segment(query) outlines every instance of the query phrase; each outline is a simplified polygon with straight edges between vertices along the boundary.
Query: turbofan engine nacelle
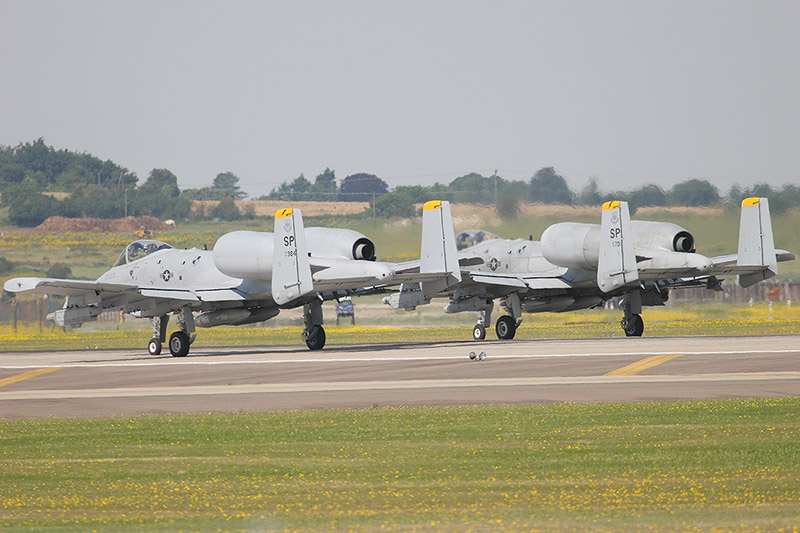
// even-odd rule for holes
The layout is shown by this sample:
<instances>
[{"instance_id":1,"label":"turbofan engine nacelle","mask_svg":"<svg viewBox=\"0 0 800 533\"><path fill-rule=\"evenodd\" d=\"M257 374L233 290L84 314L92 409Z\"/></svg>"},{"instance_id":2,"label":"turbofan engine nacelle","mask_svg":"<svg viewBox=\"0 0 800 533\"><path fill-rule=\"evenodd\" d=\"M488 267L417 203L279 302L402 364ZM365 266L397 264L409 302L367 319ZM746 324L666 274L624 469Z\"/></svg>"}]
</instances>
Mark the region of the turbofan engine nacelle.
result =
<instances>
[{"instance_id":1,"label":"turbofan engine nacelle","mask_svg":"<svg viewBox=\"0 0 800 533\"><path fill-rule=\"evenodd\" d=\"M696 249L694 237L684 228L676 224L663 222L645 221L632 221L632 229L634 236L634 244L635 248L646 249L650 250L655 249L661 249L673 252L690 253L694 253Z\"/></svg>"},{"instance_id":2,"label":"turbofan engine nacelle","mask_svg":"<svg viewBox=\"0 0 800 533\"><path fill-rule=\"evenodd\" d=\"M271 280L273 261L273 255L274 233L247 231L234 231L221 236L214 245L213 254L214 263L219 271L226 275L234 278L262 280Z\"/></svg>"},{"instance_id":3,"label":"turbofan engine nacelle","mask_svg":"<svg viewBox=\"0 0 800 533\"><path fill-rule=\"evenodd\" d=\"M566 222L551 225L543 233L541 237L541 250L544 257L547 261L555 265L569 268L590 269L595 269L598 263L599 251L600 226L595 224L575 223Z\"/></svg>"},{"instance_id":4,"label":"turbofan engine nacelle","mask_svg":"<svg viewBox=\"0 0 800 533\"><path fill-rule=\"evenodd\" d=\"M308 248L312 256L328 258L337 258L372 261L376 261L376 248L374 243L368 238L359 232L347 229L312 227L305 230Z\"/></svg>"},{"instance_id":5,"label":"turbofan engine nacelle","mask_svg":"<svg viewBox=\"0 0 800 533\"><path fill-rule=\"evenodd\" d=\"M261 280L271 280L273 261L274 234L270 232L235 231L221 236L214 245L213 256L216 267L224 274L235 278ZM376 248L373 242L361 233L352 230L314 227L304 229L308 250L313 257L374 261Z\"/></svg>"},{"instance_id":6,"label":"turbofan engine nacelle","mask_svg":"<svg viewBox=\"0 0 800 533\"><path fill-rule=\"evenodd\" d=\"M597 268L599 254L600 226L595 224L573 223L555 223L544 231L541 238L541 248L544 259L557 266L592 270ZM631 228L634 248L637 252L648 250L661 250L670 252L695 253L695 240L687 230L673 223L646 221L631 221Z\"/></svg>"}]
</instances>

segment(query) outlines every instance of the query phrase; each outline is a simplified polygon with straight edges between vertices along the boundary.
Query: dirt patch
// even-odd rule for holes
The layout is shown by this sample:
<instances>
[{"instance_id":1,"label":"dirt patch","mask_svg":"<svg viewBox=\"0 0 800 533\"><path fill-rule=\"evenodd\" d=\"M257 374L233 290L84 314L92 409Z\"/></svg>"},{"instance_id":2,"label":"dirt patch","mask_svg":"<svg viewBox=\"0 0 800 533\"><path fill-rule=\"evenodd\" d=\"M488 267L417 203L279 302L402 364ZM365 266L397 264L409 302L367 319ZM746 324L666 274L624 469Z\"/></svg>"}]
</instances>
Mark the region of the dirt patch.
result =
<instances>
[{"instance_id":1,"label":"dirt patch","mask_svg":"<svg viewBox=\"0 0 800 533\"><path fill-rule=\"evenodd\" d=\"M519 202L520 217L565 215L570 216L595 215L599 217L601 212L601 205L577 206L572 206L556 204L549 205L538 203ZM704 206L700 207L678 206L650 206L636 208L635 215L649 215L661 213L684 215L719 216L724 213L724 208ZM496 209L493 205L479 204L461 204L453 203L450 207L454 217L460 216L467 217L476 215L484 219L496 216Z\"/></svg>"},{"instance_id":2,"label":"dirt patch","mask_svg":"<svg viewBox=\"0 0 800 533\"><path fill-rule=\"evenodd\" d=\"M41 193L46 196L49 196L56 199L57 200L63 200L66 198L70 197L72 193L66 192L53 192L45 191Z\"/></svg>"},{"instance_id":3,"label":"dirt patch","mask_svg":"<svg viewBox=\"0 0 800 533\"><path fill-rule=\"evenodd\" d=\"M600 212L600 206L579 206L557 205L548 205L537 203L519 202L520 216L547 215L554 215L558 214L575 215L595 214ZM454 216L481 215L485 216L496 215L496 209L494 205L480 204L451 203L451 211Z\"/></svg>"},{"instance_id":4,"label":"dirt patch","mask_svg":"<svg viewBox=\"0 0 800 533\"><path fill-rule=\"evenodd\" d=\"M135 217L131 216L119 219L81 218L69 218L57 216L48 218L36 228L37 231L54 232L69 232L73 233L82 232L136 232L143 228L149 231L164 230L168 228L167 224L154 217L148 216Z\"/></svg>"},{"instance_id":5,"label":"dirt patch","mask_svg":"<svg viewBox=\"0 0 800 533\"><path fill-rule=\"evenodd\" d=\"M725 213L724 207L716 207L700 206L696 207L684 206L648 206L636 208L636 215L652 215L662 213L682 215L719 216Z\"/></svg>"},{"instance_id":6,"label":"dirt patch","mask_svg":"<svg viewBox=\"0 0 800 533\"><path fill-rule=\"evenodd\" d=\"M272 217L280 209L288 207L299 208L305 216L336 215L344 215L360 213L370 208L370 202L302 202L251 200L235 201L238 208L242 211L250 206L254 209L255 215ZM202 205L206 211L214 208L220 202L216 201L195 201L194 206Z\"/></svg>"}]
</instances>

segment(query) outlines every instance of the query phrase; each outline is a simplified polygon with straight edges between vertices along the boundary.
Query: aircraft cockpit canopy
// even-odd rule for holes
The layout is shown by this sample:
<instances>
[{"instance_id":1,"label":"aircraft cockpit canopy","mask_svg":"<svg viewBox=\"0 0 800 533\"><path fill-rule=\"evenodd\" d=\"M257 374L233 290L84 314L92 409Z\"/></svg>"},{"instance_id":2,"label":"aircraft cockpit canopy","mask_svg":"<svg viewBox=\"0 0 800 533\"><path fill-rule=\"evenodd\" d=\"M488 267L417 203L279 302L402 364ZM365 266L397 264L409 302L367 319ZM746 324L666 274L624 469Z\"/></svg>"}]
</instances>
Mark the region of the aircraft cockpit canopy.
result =
<instances>
[{"instance_id":1,"label":"aircraft cockpit canopy","mask_svg":"<svg viewBox=\"0 0 800 533\"><path fill-rule=\"evenodd\" d=\"M487 231L479 230L467 230L456 235L456 245L458 250L462 250L472 246L474 246L484 241L499 238L496 234Z\"/></svg>"},{"instance_id":2,"label":"aircraft cockpit canopy","mask_svg":"<svg viewBox=\"0 0 800 533\"><path fill-rule=\"evenodd\" d=\"M125 249L114 264L114 267L126 264L146 256L159 250L172 249L172 246L161 241L153 240L143 239L130 243Z\"/></svg>"}]
</instances>

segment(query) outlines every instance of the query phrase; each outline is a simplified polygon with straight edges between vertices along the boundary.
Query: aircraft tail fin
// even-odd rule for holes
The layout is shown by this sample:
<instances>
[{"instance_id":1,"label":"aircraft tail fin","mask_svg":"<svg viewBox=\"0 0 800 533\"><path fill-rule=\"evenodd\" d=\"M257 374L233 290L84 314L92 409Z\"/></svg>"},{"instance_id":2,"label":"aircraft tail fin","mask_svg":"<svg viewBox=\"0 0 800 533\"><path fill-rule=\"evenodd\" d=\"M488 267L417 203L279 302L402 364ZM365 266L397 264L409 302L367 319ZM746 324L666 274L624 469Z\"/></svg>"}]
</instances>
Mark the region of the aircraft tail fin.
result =
<instances>
[{"instance_id":1,"label":"aircraft tail fin","mask_svg":"<svg viewBox=\"0 0 800 533\"><path fill-rule=\"evenodd\" d=\"M777 271L777 259L774 244L768 198L753 197L745 199L742 203L740 221L737 262L737 266L750 266L754 267L755 272L739 275L739 284L743 287L748 287L776 275Z\"/></svg>"},{"instance_id":2,"label":"aircraft tail fin","mask_svg":"<svg viewBox=\"0 0 800 533\"><path fill-rule=\"evenodd\" d=\"M461 275L449 201L429 201L424 204L422 219L422 233L420 263L420 273L438 273L447 274L447 277L435 281L423 282L422 289L425 295L432 295L444 289L461 281Z\"/></svg>"},{"instance_id":3,"label":"aircraft tail fin","mask_svg":"<svg viewBox=\"0 0 800 533\"><path fill-rule=\"evenodd\" d=\"M277 304L282 305L313 291L313 285L307 245L301 210L299 209L286 208L277 211L275 215L273 258L273 266L271 284L273 298Z\"/></svg>"},{"instance_id":4,"label":"aircraft tail fin","mask_svg":"<svg viewBox=\"0 0 800 533\"><path fill-rule=\"evenodd\" d=\"M597 282L600 289L606 293L639 279L633 242L630 215L627 202L611 201L603 204L602 209L600 245L597 272Z\"/></svg>"}]
</instances>

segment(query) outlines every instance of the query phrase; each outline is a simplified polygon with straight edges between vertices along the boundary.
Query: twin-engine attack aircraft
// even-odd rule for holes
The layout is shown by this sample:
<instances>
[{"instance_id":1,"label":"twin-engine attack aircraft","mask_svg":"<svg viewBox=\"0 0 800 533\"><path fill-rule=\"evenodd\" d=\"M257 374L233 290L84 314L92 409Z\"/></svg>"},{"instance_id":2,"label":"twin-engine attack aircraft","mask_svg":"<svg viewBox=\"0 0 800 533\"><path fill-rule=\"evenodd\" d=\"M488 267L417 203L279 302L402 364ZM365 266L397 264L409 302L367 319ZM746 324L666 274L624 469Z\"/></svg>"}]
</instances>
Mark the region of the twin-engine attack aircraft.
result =
<instances>
[{"instance_id":1,"label":"twin-engine attack aircraft","mask_svg":"<svg viewBox=\"0 0 800 533\"><path fill-rule=\"evenodd\" d=\"M443 288L460 280L458 263L445 264L443 244L454 239L449 207L441 202L429 202L424 206L421 260L400 264L377 262L375 244L363 234L348 229L304 228L300 209L278 210L274 219L274 232L234 231L219 238L211 252L197 249L179 250L161 241L139 240L128 245L111 269L94 281L42 278L14 278L5 282L4 289L12 293L35 292L67 296L63 308L48 315L58 326L79 326L98 317L102 312L117 309L137 317L150 318L153 334L147 348L150 354L158 356L165 341L170 312L178 318L178 329L170 337L168 345L172 356L186 356L195 337L195 327L250 324L274 317L283 309L303 306L304 313L304 339L311 350L321 349L326 344L321 305L323 301L357 293L361 288L415 281Z\"/></svg>"},{"instance_id":2,"label":"twin-engine attack aircraft","mask_svg":"<svg viewBox=\"0 0 800 533\"><path fill-rule=\"evenodd\" d=\"M494 299L500 299L501 307L509 314L498 317L495 329L499 339L513 339L524 312L563 312L596 307L613 297L621 296L624 315L621 324L627 336L641 336L645 327L640 313L643 306L664 305L671 288L698 287L721 290L720 277L737 275L740 286L747 287L777 274L777 262L795 259L792 253L774 248L768 202L767 198L748 198L742 202L738 254L709 258L695 252L695 240L687 230L675 224L649 221L631 221L627 202L608 202L603 205L601 224L559 223L546 228L540 241L493 238L462 250L459 255L461 265L479 263L477 267L462 271L462 281L444 291L436 291L425 284L402 284L400 290L382 300L391 307L409 310L428 303L435 296L450 296L450 303L443 308L445 313L478 311L478 320L473 329L473 339L484 339L490 322ZM474 233L456 238L462 241L475 237Z\"/></svg>"}]
</instances>

